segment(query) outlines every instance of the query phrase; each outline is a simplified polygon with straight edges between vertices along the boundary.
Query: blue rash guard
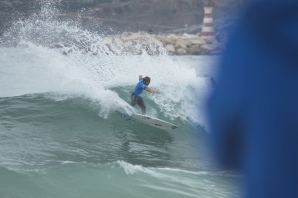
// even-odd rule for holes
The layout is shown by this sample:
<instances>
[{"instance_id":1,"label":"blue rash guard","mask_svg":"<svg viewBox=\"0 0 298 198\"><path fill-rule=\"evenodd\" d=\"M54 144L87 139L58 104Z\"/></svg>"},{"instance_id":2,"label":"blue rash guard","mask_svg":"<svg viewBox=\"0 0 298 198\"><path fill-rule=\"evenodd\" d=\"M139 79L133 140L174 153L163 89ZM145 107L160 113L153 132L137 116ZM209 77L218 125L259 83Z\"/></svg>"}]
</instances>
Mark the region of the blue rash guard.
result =
<instances>
[{"instance_id":1,"label":"blue rash guard","mask_svg":"<svg viewBox=\"0 0 298 198\"><path fill-rule=\"evenodd\" d=\"M143 91L147 86L144 84L143 79L140 79L140 80L137 84L133 92L136 96L141 97L141 95Z\"/></svg>"}]
</instances>

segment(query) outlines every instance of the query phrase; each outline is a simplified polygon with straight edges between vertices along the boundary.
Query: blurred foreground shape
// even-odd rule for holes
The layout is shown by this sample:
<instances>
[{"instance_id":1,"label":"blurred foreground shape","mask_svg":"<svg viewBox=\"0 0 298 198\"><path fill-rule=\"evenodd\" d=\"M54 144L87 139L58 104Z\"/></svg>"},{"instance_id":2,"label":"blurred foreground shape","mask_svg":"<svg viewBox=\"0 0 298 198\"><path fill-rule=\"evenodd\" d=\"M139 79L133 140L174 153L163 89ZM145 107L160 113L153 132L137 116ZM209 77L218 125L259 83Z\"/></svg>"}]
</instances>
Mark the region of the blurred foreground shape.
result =
<instances>
[{"instance_id":1,"label":"blurred foreground shape","mask_svg":"<svg viewBox=\"0 0 298 198\"><path fill-rule=\"evenodd\" d=\"M298 2L291 0L261 0L259 1L252 1L228 36L229 40L220 64L216 87L209 101L209 117L212 136L212 144L217 161L221 168L240 171L244 176L244 191L245 197L254 198L298 198L298 92Z\"/></svg>"}]
</instances>

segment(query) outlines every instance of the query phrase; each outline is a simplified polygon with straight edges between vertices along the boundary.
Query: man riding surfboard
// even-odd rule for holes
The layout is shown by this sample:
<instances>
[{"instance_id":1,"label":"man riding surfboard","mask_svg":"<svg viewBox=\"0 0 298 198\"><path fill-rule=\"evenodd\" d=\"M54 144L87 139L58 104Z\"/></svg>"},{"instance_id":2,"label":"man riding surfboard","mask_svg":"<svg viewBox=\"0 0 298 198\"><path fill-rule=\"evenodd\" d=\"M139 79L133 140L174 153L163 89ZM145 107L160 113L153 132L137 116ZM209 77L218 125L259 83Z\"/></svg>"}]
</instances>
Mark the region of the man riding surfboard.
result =
<instances>
[{"instance_id":1,"label":"man riding surfboard","mask_svg":"<svg viewBox=\"0 0 298 198\"><path fill-rule=\"evenodd\" d=\"M148 86L150 83L151 78L147 76L143 78L142 79L142 75L139 75L139 81L136 86L134 90L131 95L131 106L135 106L137 103L142 110L142 115L145 115L146 113L146 107L144 103L143 98L142 99L141 95L144 89L145 90L152 93L152 94L156 94L156 91L153 90L148 88Z\"/></svg>"}]
</instances>

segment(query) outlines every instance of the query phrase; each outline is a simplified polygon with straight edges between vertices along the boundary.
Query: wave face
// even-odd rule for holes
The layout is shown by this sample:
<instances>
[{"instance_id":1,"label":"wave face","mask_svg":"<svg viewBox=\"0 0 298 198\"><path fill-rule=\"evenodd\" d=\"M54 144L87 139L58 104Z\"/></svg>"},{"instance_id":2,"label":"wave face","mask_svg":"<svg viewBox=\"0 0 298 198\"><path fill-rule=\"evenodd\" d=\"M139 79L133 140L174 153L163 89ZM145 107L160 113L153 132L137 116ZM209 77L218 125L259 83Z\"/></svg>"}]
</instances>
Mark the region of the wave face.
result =
<instances>
[{"instance_id":1,"label":"wave face","mask_svg":"<svg viewBox=\"0 0 298 198\"><path fill-rule=\"evenodd\" d=\"M0 99L0 194L4 197L21 197L25 198L46 197L137 197L227 197L240 195L234 187L239 178L232 174L217 171L213 168L207 145L208 132L204 118L204 97L212 90L209 81L215 70L214 61L215 57L171 57L164 54L157 56L150 56L139 46L143 53L137 57L129 54L119 56L107 53L109 49L102 43L105 33L98 30L94 32L80 28L80 21L68 19L61 20L54 16L61 14L57 6L42 0L42 9L35 12L26 20L17 20L4 34L0 39L0 82L1 86ZM129 106L131 92L136 84L140 74L152 77L150 87L159 93L155 95L143 93L143 97L147 107L148 114L176 124L179 128L172 131L164 131L149 127L127 120L115 113L116 109L130 114L141 110L137 107ZM85 48L98 49L97 55L81 53ZM118 46L111 46L114 51L121 50Z\"/></svg>"}]
</instances>

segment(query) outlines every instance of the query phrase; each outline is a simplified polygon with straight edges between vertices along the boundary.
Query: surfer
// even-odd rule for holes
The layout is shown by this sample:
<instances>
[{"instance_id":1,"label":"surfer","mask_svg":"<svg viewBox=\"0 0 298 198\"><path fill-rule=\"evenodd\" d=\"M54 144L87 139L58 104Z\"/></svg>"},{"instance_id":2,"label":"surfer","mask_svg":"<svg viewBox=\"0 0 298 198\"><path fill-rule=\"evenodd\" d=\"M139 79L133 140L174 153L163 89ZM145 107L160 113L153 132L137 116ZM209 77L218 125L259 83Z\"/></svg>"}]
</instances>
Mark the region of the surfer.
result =
<instances>
[{"instance_id":1,"label":"surfer","mask_svg":"<svg viewBox=\"0 0 298 198\"><path fill-rule=\"evenodd\" d=\"M147 76L143 78L142 79L142 75L139 75L139 81L136 86L134 90L131 95L131 106L135 106L137 103L142 110L142 115L145 115L146 113L146 107L142 98L141 95L143 91L144 90L145 90L154 94L157 92L153 90L148 88L148 86L150 83L151 78Z\"/></svg>"}]
</instances>

